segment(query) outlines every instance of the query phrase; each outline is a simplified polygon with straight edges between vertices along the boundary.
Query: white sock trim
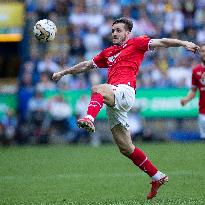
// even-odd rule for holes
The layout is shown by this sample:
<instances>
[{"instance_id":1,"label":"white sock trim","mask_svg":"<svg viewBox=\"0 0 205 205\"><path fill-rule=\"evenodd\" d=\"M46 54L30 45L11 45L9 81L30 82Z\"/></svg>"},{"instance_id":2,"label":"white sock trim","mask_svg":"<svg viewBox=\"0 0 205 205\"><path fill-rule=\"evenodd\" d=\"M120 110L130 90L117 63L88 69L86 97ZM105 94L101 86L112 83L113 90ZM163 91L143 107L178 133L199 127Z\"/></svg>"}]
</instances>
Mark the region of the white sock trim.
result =
<instances>
[{"instance_id":1,"label":"white sock trim","mask_svg":"<svg viewBox=\"0 0 205 205\"><path fill-rule=\"evenodd\" d=\"M94 118L90 115L88 115L85 117L89 119L93 122L94 122Z\"/></svg>"},{"instance_id":2,"label":"white sock trim","mask_svg":"<svg viewBox=\"0 0 205 205\"><path fill-rule=\"evenodd\" d=\"M154 176L150 177L152 178L152 181L157 181L164 177L166 175L162 173L163 172L157 171L157 172Z\"/></svg>"}]
</instances>

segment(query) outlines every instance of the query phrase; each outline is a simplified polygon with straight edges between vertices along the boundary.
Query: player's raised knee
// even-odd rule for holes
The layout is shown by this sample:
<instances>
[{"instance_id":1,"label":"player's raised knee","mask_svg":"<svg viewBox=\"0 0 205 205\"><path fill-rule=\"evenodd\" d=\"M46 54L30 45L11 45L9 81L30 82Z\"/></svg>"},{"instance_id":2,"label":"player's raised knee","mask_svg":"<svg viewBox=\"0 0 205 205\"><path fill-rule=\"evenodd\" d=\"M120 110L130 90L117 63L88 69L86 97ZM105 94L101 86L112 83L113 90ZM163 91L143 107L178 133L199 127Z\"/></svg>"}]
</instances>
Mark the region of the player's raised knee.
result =
<instances>
[{"instance_id":1,"label":"player's raised knee","mask_svg":"<svg viewBox=\"0 0 205 205\"><path fill-rule=\"evenodd\" d=\"M94 86L93 85L91 89L92 93L100 93L100 85L95 85Z\"/></svg>"},{"instance_id":2,"label":"player's raised knee","mask_svg":"<svg viewBox=\"0 0 205 205\"><path fill-rule=\"evenodd\" d=\"M92 89L92 93L99 93L104 96L106 93L106 85L105 87L102 83L102 85L96 85L92 86L91 91Z\"/></svg>"}]
</instances>

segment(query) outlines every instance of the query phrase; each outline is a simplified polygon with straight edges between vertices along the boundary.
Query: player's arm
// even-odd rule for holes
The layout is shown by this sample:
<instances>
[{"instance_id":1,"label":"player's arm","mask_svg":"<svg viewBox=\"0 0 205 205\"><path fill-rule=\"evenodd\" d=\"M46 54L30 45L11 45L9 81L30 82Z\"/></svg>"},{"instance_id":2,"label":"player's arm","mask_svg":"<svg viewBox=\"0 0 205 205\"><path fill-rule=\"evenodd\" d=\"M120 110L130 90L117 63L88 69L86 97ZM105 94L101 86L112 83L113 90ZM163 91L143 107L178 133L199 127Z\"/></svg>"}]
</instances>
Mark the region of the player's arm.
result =
<instances>
[{"instance_id":1,"label":"player's arm","mask_svg":"<svg viewBox=\"0 0 205 205\"><path fill-rule=\"evenodd\" d=\"M56 81L60 80L62 76L63 77L64 75L71 74L77 74L88 71L89 70L94 68L95 67L92 60L88 60L90 61L84 61L70 68L67 68L61 71L57 72L53 74L52 79Z\"/></svg>"},{"instance_id":2,"label":"player's arm","mask_svg":"<svg viewBox=\"0 0 205 205\"><path fill-rule=\"evenodd\" d=\"M149 48L152 49L162 47L168 48L169 47L179 47L181 46L185 48L190 51L195 52L201 48L197 45L193 43L188 41L184 41L177 39L165 38L161 38L163 39L151 39L150 43L149 44Z\"/></svg>"},{"instance_id":3,"label":"player's arm","mask_svg":"<svg viewBox=\"0 0 205 205\"><path fill-rule=\"evenodd\" d=\"M192 87L188 93L187 96L182 99L181 100L180 102L182 106L184 106L193 99L196 95L197 87Z\"/></svg>"}]
</instances>

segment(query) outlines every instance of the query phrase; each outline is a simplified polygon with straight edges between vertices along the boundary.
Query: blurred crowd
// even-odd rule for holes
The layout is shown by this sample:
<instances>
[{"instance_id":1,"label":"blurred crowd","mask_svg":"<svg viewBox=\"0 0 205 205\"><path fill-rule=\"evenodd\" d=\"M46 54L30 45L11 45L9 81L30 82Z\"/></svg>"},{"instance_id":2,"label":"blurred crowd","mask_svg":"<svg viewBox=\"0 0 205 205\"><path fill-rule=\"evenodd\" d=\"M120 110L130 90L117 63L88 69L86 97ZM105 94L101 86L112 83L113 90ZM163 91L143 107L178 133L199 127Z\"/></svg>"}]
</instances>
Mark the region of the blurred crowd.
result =
<instances>
[{"instance_id":1,"label":"blurred crowd","mask_svg":"<svg viewBox=\"0 0 205 205\"><path fill-rule=\"evenodd\" d=\"M147 35L151 38L177 38L194 42L200 44L205 42L205 0L81 0L77 1L73 0L25 0L26 10L24 40L23 62L19 74L19 91L18 96L20 119L22 125L33 120L35 126L40 126L38 134L42 132L42 136L46 136L48 129L52 123L60 124L64 127L59 130L76 130L73 117L79 116L78 110L85 111L88 104L84 103L73 111L62 97L50 99L45 103L42 94L46 91L88 89L93 85L106 82L107 73L107 69L96 69L90 72L72 76L65 76L56 84L51 79L52 74L66 67L70 67L81 61L91 59L104 48L112 44L111 33L111 28L113 20L119 17L127 17L133 20L134 26L132 36ZM199 62L199 57L195 54L191 53L180 47L181 48L161 49L147 53L137 78L137 86L143 88L158 88L189 87L191 83L191 70L194 65ZM35 23L39 20L45 18L50 19L57 25L58 31L55 41L48 44L39 44L32 34L32 30ZM19 132L30 134L29 129L25 131L23 125ZM63 105L66 112L61 112ZM64 123L57 123L63 119ZM33 116L33 112L39 113ZM45 114L49 112L49 117ZM57 117L54 115L63 115ZM46 141L46 137L42 139ZM81 102L88 102L84 100ZM34 116L39 119L31 117Z\"/></svg>"},{"instance_id":2,"label":"blurred crowd","mask_svg":"<svg viewBox=\"0 0 205 205\"><path fill-rule=\"evenodd\" d=\"M33 45L30 49L30 59L23 64L20 78L23 83L26 79L24 78L30 78L31 83L38 89L42 91L46 89L86 89L95 84L106 82L107 69L100 69L88 74L83 74L76 76L65 76L56 86L50 79L52 73L61 69L65 66L69 67L81 61L92 58L104 48L111 45L111 27L113 20L119 17L128 17L133 20L134 25L133 32L133 36L143 35L145 34L153 38L169 37L192 41L199 44L205 42L205 1L201 0L129 0L82 0L78 1L70 0L56 0L52 1L46 0L27 0L26 2L28 19L31 23L33 19L37 20L45 18L49 18L55 22L58 28L58 35L55 43L48 49L41 45ZM190 87L190 80L191 68L197 63L198 57L182 48L174 48L172 49L162 49L152 52L148 52L139 74L137 83L138 87ZM60 47L56 46L57 42L59 42Z\"/></svg>"}]
</instances>

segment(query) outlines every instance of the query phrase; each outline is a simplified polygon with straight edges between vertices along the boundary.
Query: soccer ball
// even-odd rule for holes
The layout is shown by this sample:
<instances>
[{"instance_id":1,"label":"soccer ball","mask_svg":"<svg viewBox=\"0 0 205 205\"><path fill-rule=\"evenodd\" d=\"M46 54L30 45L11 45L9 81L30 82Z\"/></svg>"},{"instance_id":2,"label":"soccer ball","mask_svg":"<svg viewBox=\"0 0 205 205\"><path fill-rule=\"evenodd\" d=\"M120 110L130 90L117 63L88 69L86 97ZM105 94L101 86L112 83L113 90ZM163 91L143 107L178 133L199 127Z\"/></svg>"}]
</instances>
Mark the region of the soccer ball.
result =
<instances>
[{"instance_id":1,"label":"soccer ball","mask_svg":"<svg viewBox=\"0 0 205 205\"><path fill-rule=\"evenodd\" d=\"M55 36L56 36L57 30L56 26L51 20L43 19L44 20L39 20L35 25L33 31L34 34L36 38L39 42L48 42L54 40Z\"/></svg>"}]
</instances>

